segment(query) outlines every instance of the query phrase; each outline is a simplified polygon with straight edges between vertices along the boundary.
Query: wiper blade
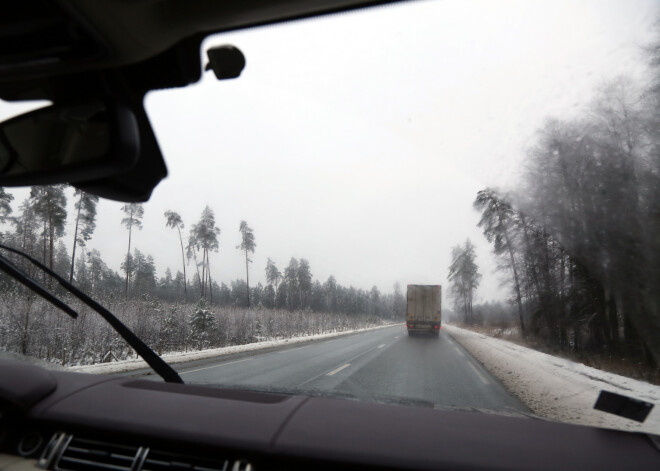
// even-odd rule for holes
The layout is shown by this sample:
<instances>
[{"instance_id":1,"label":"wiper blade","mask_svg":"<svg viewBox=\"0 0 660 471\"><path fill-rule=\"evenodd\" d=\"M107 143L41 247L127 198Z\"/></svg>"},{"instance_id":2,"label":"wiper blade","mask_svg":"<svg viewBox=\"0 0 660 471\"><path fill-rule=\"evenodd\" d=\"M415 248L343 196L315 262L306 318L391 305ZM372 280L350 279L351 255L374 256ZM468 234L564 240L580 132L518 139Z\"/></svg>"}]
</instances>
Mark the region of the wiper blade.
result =
<instances>
[{"instance_id":1,"label":"wiper blade","mask_svg":"<svg viewBox=\"0 0 660 471\"><path fill-rule=\"evenodd\" d=\"M78 317L78 313L65 303L40 285L12 263L12 262L0 255L0 269L9 275L59 308L75 319ZM0 245L1 249L6 247Z\"/></svg>"},{"instance_id":2,"label":"wiper blade","mask_svg":"<svg viewBox=\"0 0 660 471\"><path fill-rule=\"evenodd\" d=\"M65 289L103 317L113 328L144 360L153 370L167 382L184 383L177 372L150 348L112 313L92 298L37 260L22 251L0 244L0 248L21 256L51 276ZM0 253L0 269L57 307L63 310L73 318L77 318L77 312L22 271Z\"/></svg>"}]
</instances>

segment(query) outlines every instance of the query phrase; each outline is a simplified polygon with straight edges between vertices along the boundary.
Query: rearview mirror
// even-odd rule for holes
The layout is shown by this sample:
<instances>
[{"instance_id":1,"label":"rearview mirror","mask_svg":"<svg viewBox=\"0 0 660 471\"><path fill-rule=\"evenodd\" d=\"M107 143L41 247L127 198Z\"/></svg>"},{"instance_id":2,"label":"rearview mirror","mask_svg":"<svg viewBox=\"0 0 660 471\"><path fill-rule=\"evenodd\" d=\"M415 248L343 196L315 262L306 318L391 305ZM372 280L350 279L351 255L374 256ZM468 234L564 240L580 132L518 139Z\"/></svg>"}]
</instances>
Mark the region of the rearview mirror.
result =
<instances>
[{"instance_id":1,"label":"rearview mirror","mask_svg":"<svg viewBox=\"0 0 660 471\"><path fill-rule=\"evenodd\" d=\"M139 132L136 118L129 108L117 104L107 105L100 100L74 105L54 105L34 111L0 123L0 186L11 186L68 183L106 178L127 171L136 164L139 153Z\"/></svg>"}]
</instances>

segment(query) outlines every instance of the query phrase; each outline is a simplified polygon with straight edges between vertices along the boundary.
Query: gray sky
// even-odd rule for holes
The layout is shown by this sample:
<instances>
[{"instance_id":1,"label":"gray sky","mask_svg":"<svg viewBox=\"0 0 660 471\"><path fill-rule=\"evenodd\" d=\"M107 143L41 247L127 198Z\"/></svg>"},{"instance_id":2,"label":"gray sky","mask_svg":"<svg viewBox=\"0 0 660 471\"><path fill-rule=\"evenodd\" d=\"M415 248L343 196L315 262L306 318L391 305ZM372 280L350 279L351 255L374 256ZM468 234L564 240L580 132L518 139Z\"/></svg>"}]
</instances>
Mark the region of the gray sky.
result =
<instances>
[{"instance_id":1,"label":"gray sky","mask_svg":"<svg viewBox=\"0 0 660 471\"><path fill-rule=\"evenodd\" d=\"M204 47L229 43L242 49L248 64L239 80L219 82L208 72L199 84L183 89L154 92L147 97L146 106L171 174L145 206L144 230L134 235L134 247L155 257L160 276L168 265L174 273L181 265L177 233L165 228L164 210L171 209L181 213L188 231L207 203L215 212L220 234L220 251L211 258L212 273L218 282L245 277L238 228L242 218L254 229L257 245L250 279L263 282L267 256L283 269L291 257L308 258L314 277L323 281L332 273L342 285L391 291L393 283L445 283L451 247L469 238L475 243L483 279L476 299L504 299L490 249L476 225L479 216L471 207L477 191L487 186L505 187L514 184L524 149L533 143L534 132L548 115L569 118L583 111L596 88L606 80L624 74L639 78L644 70L639 49L649 41L660 3L654 0L522 1L422 1L210 37ZM99 249L109 265L117 270L126 250L127 234L121 227L120 203L101 202L96 233L88 246ZM2 104L2 115L14 114L17 108ZM28 190L13 191L19 203Z\"/></svg>"}]
</instances>

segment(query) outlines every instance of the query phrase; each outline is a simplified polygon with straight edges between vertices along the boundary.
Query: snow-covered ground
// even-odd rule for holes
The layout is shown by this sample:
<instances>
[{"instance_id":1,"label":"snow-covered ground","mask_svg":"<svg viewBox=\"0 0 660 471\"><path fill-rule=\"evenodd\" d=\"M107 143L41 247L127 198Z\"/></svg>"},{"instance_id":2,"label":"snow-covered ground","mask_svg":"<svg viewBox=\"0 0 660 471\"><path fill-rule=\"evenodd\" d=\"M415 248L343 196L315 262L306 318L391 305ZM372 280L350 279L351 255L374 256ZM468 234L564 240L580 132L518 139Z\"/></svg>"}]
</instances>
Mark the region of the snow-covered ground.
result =
<instances>
[{"instance_id":1,"label":"snow-covered ground","mask_svg":"<svg viewBox=\"0 0 660 471\"><path fill-rule=\"evenodd\" d=\"M556 357L503 340L446 324L442 327L479 361L515 395L539 416L558 421L634 431L641 431L660 434L660 387L644 382L606 372L564 359ZM601 390L606 390L646 401L656 405L643 424L593 409L596 400Z\"/></svg>"},{"instance_id":2,"label":"snow-covered ground","mask_svg":"<svg viewBox=\"0 0 660 471\"><path fill-rule=\"evenodd\" d=\"M361 332L380 329L403 324L388 324L386 325L307 336L303 336L284 339L273 340L241 345L197 351L169 353L161 356L170 364L181 363L197 360L237 354L252 351L266 349L331 338ZM148 368L147 364L141 359L125 360L116 362L68 367L68 370L96 374L114 374Z\"/></svg>"}]
</instances>

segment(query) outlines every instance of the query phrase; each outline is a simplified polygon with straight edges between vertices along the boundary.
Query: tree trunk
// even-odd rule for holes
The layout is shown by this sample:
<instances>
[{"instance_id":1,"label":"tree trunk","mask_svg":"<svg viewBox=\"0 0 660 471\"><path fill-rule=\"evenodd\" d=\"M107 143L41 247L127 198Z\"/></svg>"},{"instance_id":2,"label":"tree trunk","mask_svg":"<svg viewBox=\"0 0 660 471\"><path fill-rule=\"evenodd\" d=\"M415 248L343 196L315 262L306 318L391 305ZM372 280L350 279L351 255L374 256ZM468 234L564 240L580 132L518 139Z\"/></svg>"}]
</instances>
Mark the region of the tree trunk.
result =
<instances>
[{"instance_id":1,"label":"tree trunk","mask_svg":"<svg viewBox=\"0 0 660 471\"><path fill-rule=\"evenodd\" d=\"M522 301L520 289L520 285L519 278L516 266L515 259L512 246L511 241L503 221L500 213L498 211L498 217L504 229L504 235L510 259L510 261L514 277L514 281L516 293L516 299L518 307L518 311L520 324L521 332L524 336L525 332L525 326L523 314Z\"/></svg>"},{"instance_id":2,"label":"tree trunk","mask_svg":"<svg viewBox=\"0 0 660 471\"><path fill-rule=\"evenodd\" d=\"M249 261L247 248L245 251L246 275L247 295L247 307L249 310L250 306L250 298L249 277L249 267L248 265Z\"/></svg>"},{"instance_id":3,"label":"tree trunk","mask_svg":"<svg viewBox=\"0 0 660 471\"><path fill-rule=\"evenodd\" d=\"M206 264L207 256L206 258L207 251L206 247L205 249L204 247L202 254L202 285L201 283L202 289L201 296L205 298L206 284L206 278L207 280L206 271Z\"/></svg>"},{"instance_id":4,"label":"tree trunk","mask_svg":"<svg viewBox=\"0 0 660 471\"><path fill-rule=\"evenodd\" d=\"M184 299L187 303L187 284L186 271L186 267L184 251L184 247L183 245L181 232L179 227L177 225L178 232L179 234L181 247L182 255L183 272L184 278Z\"/></svg>"},{"instance_id":5,"label":"tree trunk","mask_svg":"<svg viewBox=\"0 0 660 471\"><path fill-rule=\"evenodd\" d=\"M129 275L132 267L130 267L128 263L130 254L131 241L132 227L132 219L133 215L132 210L130 215L131 221L129 224L129 232L128 247L126 261L127 264L126 269L125 293L126 299L128 299L129 289Z\"/></svg>"},{"instance_id":6,"label":"tree trunk","mask_svg":"<svg viewBox=\"0 0 660 471\"><path fill-rule=\"evenodd\" d=\"M27 355L28 350L29 336L29 317L31 309L32 301L32 297L28 297L27 306L24 317L24 322L22 335L21 342L21 351L22 355Z\"/></svg>"},{"instance_id":7,"label":"tree trunk","mask_svg":"<svg viewBox=\"0 0 660 471\"><path fill-rule=\"evenodd\" d=\"M207 274L209 283L209 293L210 301L211 305L213 303L212 292L212 282L210 272L210 263L209 258L208 251L206 251L206 252Z\"/></svg>"},{"instance_id":8,"label":"tree trunk","mask_svg":"<svg viewBox=\"0 0 660 471\"><path fill-rule=\"evenodd\" d=\"M199 265L196 256L196 251L194 247L195 246L191 246L196 269L198 277L198 281L200 290L200 297L202 297L203 296L202 279L200 275L199 269Z\"/></svg>"},{"instance_id":9,"label":"tree trunk","mask_svg":"<svg viewBox=\"0 0 660 471\"><path fill-rule=\"evenodd\" d=\"M69 282L71 283L73 281L74 269L75 256L77 243L77 237L79 225L79 221L82 204L83 193L81 191L81 196L79 202L79 206L76 218L76 221L74 233L74 238L72 252L70 276Z\"/></svg>"},{"instance_id":10,"label":"tree trunk","mask_svg":"<svg viewBox=\"0 0 660 471\"><path fill-rule=\"evenodd\" d=\"M48 219L44 218L43 231L43 264L46 265L47 263L47 243L48 225L47 220ZM44 283L45 285L47 280L45 270L43 273L43 277Z\"/></svg>"}]
</instances>

